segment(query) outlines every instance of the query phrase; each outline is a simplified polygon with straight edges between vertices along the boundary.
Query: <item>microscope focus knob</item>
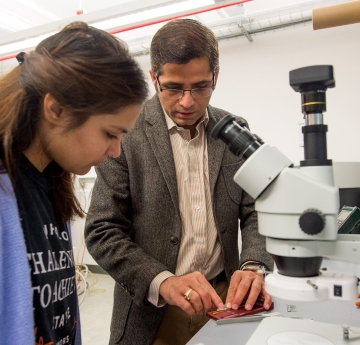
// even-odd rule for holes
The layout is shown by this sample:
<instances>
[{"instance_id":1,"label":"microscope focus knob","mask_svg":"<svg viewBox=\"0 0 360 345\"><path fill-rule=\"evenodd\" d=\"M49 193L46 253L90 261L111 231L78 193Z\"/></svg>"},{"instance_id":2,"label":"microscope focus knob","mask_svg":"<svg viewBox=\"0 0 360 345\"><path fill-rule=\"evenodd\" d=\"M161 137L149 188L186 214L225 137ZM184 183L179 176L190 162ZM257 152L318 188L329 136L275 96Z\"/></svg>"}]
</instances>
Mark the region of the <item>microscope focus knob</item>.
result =
<instances>
[{"instance_id":1,"label":"microscope focus knob","mask_svg":"<svg viewBox=\"0 0 360 345\"><path fill-rule=\"evenodd\" d=\"M299 219L299 225L303 232L310 235L315 235L319 233L324 229L325 225L325 218L324 214L320 211L316 209L308 209L303 212Z\"/></svg>"}]
</instances>

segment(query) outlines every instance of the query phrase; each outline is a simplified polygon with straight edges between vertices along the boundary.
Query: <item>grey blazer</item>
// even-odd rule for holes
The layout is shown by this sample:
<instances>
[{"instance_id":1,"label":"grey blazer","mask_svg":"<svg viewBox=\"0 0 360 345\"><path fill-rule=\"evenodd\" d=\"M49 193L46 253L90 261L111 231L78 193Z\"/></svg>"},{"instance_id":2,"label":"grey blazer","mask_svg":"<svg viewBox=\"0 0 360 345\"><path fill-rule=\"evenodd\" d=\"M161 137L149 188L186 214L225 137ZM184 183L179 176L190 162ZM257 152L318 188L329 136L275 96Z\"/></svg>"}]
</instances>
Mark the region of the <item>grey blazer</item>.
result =
<instances>
[{"instance_id":1,"label":"grey blazer","mask_svg":"<svg viewBox=\"0 0 360 345\"><path fill-rule=\"evenodd\" d=\"M122 152L119 158L109 158L97 168L97 176L85 229L85 237L88 250L101 267L111 275L116 281L115 287L110 344L151 344L155 338L166 308L157 308L147 301L148 288L154 277L164 270L175 272L178 253L182 232L175 167L170 140L163 111L157 95L144 104L142 111L134 126L122 139ZM271 257L265 250L265 238L257 233L257 216L254 210L254 200L233 181L233 177L243 161L230 152L222 141L213 139L210 134L216 122L229 113L208 105L208 111L210 119L206 128L208 145L208 167L214 218L223 252L226 275L228 280L241 263L248 260L259 260L272 269L273 262ZM238 224L239 218L241 222L242 249L240 262L238 247Z\"/></svg>"}]
</instances>

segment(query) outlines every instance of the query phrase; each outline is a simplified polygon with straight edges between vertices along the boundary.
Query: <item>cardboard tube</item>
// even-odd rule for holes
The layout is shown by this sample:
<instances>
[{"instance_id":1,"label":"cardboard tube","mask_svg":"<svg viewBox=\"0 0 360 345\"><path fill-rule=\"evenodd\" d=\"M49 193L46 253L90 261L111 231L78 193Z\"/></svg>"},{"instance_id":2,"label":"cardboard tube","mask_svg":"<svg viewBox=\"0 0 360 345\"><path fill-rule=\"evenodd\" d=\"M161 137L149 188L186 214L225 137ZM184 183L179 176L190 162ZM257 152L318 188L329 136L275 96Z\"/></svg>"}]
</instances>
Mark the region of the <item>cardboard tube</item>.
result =
<instances>
[{"instance_id":1,"label":"cardboard tube","mask_svg":"<svg viewBox=\"0 0 360 345\"><path fill-rule=\"evenodd\" d=\"M345 25L352 24L360 22L360 0L356 0L351 2L313 9L312 13L313 23L313 29L315 30Z\"/></svg>"}]
</instances>

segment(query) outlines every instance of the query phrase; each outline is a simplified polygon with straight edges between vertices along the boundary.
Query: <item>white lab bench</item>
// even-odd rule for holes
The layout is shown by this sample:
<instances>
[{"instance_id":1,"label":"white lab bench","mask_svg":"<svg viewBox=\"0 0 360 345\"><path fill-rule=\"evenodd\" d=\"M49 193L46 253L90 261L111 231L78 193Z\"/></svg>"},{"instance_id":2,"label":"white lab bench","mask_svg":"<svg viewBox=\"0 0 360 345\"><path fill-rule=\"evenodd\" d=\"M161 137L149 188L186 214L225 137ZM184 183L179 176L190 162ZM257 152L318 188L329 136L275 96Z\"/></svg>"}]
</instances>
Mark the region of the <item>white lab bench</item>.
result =
<instances>
[{"instance_id":1,"label":"white lab bench","mask_svg":"<svg viewBox=\"0 0 360 345\"><path fill-rule=\"evenodd\" d=\"M360 307L356 307L355 302L360 299L355 296L353 301L329 300L311 302L287 301L277 298L273 298L274 304L274 309L270 312L280 312L285 318L298 318L311 319L316 322L340 325L346 324L351 327L355 327L360 329ZM205 325L186 345L245 345L259 325L261 321L235 323L218 325L215 321L210 319ZM360 265L355 265L324 260L322 266L326 265L330 270L336 268L336 271L343 270L350 267L350 271L360 277L359 273ZM359 336L347 342L349 345L360 344L360 333ZM338 327L340 334L343 328ZM273 316L279 318L281 316ZM258 345L264 345L259 343Z\"/></svg>"},{"instance_id":2,"label":"white lab bench","mask_svg":"<svg viewBox=\"0 0 360 345\"><path fill-rule=\"evenodd\" d=\"M352 327L360 328L360 308L355 306L355 300L350 302L329 300L314 302L308 302L286 301L275 298L273 298L274 304L274 308L272 311L280 312L283 316L293 318L310 318L318 322L328 323L340 325L346 324ZM205 325L186 345L245 345L260 323L260 321L242 323L222 324L218 326L214 320L210 320ZM297 311L287 312L287 305L295 306ZM360 344L360 336L358 342L349 342L350 345Z\"/></svg>"}]
</instances>

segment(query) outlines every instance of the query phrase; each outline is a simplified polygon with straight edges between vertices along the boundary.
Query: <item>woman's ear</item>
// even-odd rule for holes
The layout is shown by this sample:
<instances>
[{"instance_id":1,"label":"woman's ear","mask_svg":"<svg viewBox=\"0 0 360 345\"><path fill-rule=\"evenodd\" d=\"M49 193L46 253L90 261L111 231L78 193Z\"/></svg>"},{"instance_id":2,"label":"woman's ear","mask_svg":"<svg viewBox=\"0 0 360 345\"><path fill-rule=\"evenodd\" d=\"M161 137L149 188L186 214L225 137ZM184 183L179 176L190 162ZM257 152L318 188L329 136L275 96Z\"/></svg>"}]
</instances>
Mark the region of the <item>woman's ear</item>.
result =
<instances>
[{"instance_id":1,"label":"woman's ear","mask_svg":"<svg viewBox=\"0 0 360 345\"><path fill-rule=\"evenodd\" d=\"M52 95L48 93L48 94L45 95L43 102L43 111L45 120L51 124L64 126L65 125L68 118L67 116L67 112Z\"/></svg>"}]
</instances>

